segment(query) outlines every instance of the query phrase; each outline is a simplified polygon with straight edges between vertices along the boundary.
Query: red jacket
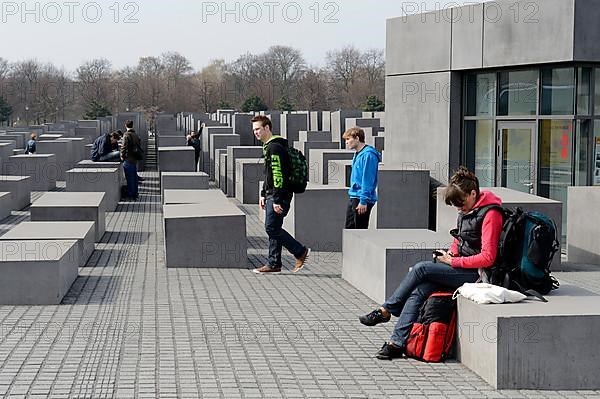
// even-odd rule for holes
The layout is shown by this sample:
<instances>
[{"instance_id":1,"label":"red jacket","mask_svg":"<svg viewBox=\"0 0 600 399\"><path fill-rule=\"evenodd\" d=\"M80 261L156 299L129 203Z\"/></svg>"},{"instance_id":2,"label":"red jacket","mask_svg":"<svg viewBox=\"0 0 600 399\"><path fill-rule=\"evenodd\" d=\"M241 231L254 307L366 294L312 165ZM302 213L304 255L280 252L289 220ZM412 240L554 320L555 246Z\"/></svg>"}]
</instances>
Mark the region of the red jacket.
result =
<instances>
[{"instance_id":1,"label":"red jacket","mask_svg":"<svg viewBox=\"0 0 600 399\"><path fill-rule=\"evenodd\" d=\"M476 255L464 257L457 256L452 258L452 268L484 268L492 266L495 262L499 237L502 229L502 216L500 211L496 209L491 209L485 215L482 226L482 241L481 252ZM479 208L489 205L502 205L501 199L491 192L487 191L481 191L480 196L473 209ZM452 254L458 254L458 241L456 238L448 251Z\"/></svg>"}]
</instances>

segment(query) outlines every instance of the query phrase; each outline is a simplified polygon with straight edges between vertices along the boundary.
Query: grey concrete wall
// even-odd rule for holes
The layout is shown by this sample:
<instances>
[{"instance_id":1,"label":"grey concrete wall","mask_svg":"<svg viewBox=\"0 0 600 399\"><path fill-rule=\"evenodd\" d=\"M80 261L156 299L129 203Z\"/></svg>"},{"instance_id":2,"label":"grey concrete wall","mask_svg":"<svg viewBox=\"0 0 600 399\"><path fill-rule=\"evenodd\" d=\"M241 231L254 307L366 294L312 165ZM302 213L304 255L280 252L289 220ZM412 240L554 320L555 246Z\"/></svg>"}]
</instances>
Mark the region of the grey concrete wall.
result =
<instances>
[{"instance_id":1,"label":"grey concrete wall","mask_svg":"<svg viewBox=\"0 0 600 399\"><path fill-rule=\"evenodd\" d=\"M527 0L502 0L484 5L484 12L487 16L483 30L483 68L565 61L573 60L574 48L574 0L556 0L533 3ZM515 9L520 11L519 16L515 18Z\"/></svg>"},{"instance_id":2,"label":"grey concrete wall","mask_svg":"<svg viewBox=\"0 0 600 399\"><path fill-rule=\"evenodd\" d=\"M309 130L308 115L306 114L282 114L280 119L281 127L281 136L288 139L289 142L291 143L299 140L299 132Z\"/></svg>"},{"instance_id":3,"label":"grey concrete wall","mask_svg":"<svg viewBox=\"0 0 600 399\"><path fill-rule=\"evenodd\" d=\"M579 61L586 61L597 62L600 58L600 48L598 44L600 41L600 27L598 23L600 19L600 11L597 0L575 0L575 21L574 26L575 34L574 45L575 43L574 56L574 60Z\"/></svg>"},{"instance_id":4,"label":"grey concrete wall","mask_svg":"<svg viewBox=\"0 0 600 399\"><path fill-rule=\"evenodd\" d=\"M455 169L458 165L459 146L460 140L451 140L451 136L460 135L460 129L452 130L460 121L460 78L456 74L449 72L386 77L386 105L387 109L386 148L383 162L389 167L399 169L429 169L433 178L441 182L447 182L449 171Z\"/></svg>"},{"instance_id":5,"label":"grey concrete wall","mask_svg":"<svg viewBox=\"0 0 600 399\"><path fill-rule=\"evenodd\" d=\"M262 146L253 146L249 147L243 146L229 146L227 149L226 170L227 176L227 197L236 197L236 160L239 158L256 158L257 160L262 157Z\"/></svg>"},{"instance_id":6,"label":"grey concrete wall","mask_svg":"<svg viewBox=\"0 0 600 399\"><path fill-rule=\"evenodd\" d=\"M213 134L233 134L233 129L230 127L210 127L206 126L203 130L201 136L202 151L201 156L201 171L208 173L210 172L210 136Z\"/></svg>"},{"instance_id":7,"label":"grey concrete wall","mask_svg":"<svg viewBox=\"0 0 600 399\"><path fill-rule=\"evenodd\" d=\"M31 202L32 181L30 176L8 176L0 175L0 192L6 192L10 193L13 210L20 210L28 206Z\"/></svg>"},{"instance_id":8,"label":"grey concrete wall","mask_svg":"<svg viewBox=\"0 0 600 399\"><path fill-rule=\"evenodd\" d=\"M445 14L445 10L441 11L393 18L387 20L386 37L386 75L391 75L424 72L444 71L450 69L451 49L451 20ZM386 101L386 110L390 110ZM386 100L389 99L386 89Z\"/></svg>"},{"instance_id":9,"label":"grey concrete wall","mask_svg":"<svg viewBox=\"0 0 600 399\"><path fill-rule=\"evenodd\" d=\"M232 123L233 133L240 136L240 145L252 146L257 145L257 141L253 133L252 128L252 122L253 114L234 114L232 117Z\"/></svg>"},{"instance_id":10,"label":"grey concrete wall","mask_svg":"<svg viewBox=\"0 0 600 399\"><path fill-rule=\"evenodd\" d=\"M452 48L451 69L458 69L481 68L482 64L483 48L483 42L482 40L484 20L483 15L483 4L478 4L474 5L469 5L452 9Z\"/></svg>"},{"instance_id":11,"label":"grey concrete wall","mask_svg":"<svg viewBox=\"0 0 600 399\"><path fill-rule=\"evenodd\" d=\"M600 187L568 187L567 216L567 256L569 262L583 263L600 265L600 249L598 245L600 234L600 213L596 211L597 204L600 204Z\"/></svg>"},{"instance_id":12,"label":"grey concrete wall","mask_svg":"<svg viewBox=\"0 0 600 399\"><path fill-rule=\"evenodd\" d=\"M215 180L215 175L216 171L215 166L216 153L215 151L219 149L225 149L229 146L238 146L242 145L240 142L240 136L237 134L214 134L210 136L210 149L209 170L209 174L210 180Z\"/></svg>"}]
</instances>

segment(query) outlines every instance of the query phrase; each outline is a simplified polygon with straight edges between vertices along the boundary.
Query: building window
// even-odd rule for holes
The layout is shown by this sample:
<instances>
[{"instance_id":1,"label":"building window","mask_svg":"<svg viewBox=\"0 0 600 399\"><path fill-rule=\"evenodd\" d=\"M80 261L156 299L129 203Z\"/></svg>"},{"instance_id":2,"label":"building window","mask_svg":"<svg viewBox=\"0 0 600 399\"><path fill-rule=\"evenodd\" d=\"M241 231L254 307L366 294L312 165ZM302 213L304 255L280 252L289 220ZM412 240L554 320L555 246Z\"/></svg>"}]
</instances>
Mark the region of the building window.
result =
<instances>
[{"instance_id":1,"label":"building window","mask_svg":"<svg viewBox=\"0 0 600 399\"><path fill-rule=\"evenodd\" d=\"M592 69L585 67L577 68L577 115L591 115L591 81Z\"/></svg>"},{"instance_id":2,"label":"building window","mask_svg":"<svg viewBox=\"0 0 600 399\"><path fill-rule=\"evenodd\" d=\"M552 120L540 120L540 132L538 149L539 153L538 184L538 195L563 202L563 231L566 231L566 225L567 195L568 187L572 185L573 175L572 164L573 121L569 120L564 120L552 119Z\"/></svg>"},{"instance_id":3,"label":"building window","mask_svg":"<svg viewBox=\"0 0 600 399\"><path fill-rule=\"evenodd\" d=\"M575 152L575 185L582 186L588 185L589 166L590 156L589 150L590 146L592 120L579 120L577 122Z\"/></svg>"},{"instance_id":4,"label":"building window","mask_svg":"<svg viewBox=\"0 0 600 399\"><path fill-rule=\"evenodd\" d=\"M536 115L537 105L537 82L538 74L537 70L529 70L525 71L499 72L499 83L498 114L504 116Z\"/></svg>"},{"instance_id":5,"label":"building window","mask_svg":"<svg viewBox=\"0 0 600 399\"><path fill-rule=\"evenodd\" d=\"M594 123L594 142L593 140L594 147L592 154L594 154L593 171L593 185L600 186L600 120L595 120Z\"/></svg>"},{"instance_id":6,"label":"building window","mask_svg":"<svg viewBox=\"0 0 600 399\"><path fill-rule=\"evenodd\" d=\"M466 82L465 99L466 97L465 112L465 116L484 116L491 117L495 115L496 86L496 73L483 73L481 74L468 74L466 77Z\"/></svg>"},{"instance_id":7,"label":"building window","mask_svg":"<svg viewBox=\"0 0 600 399\"><path fill-rule=\"evenodd\" d=\"M574 115L574 110L575 78L574 72L574 68L543 68L541 71L541 108L540 113L543 115Z\"/></svg>"},{"instance_id":8,"label":"building window","mask_svg":"<svg viewBox=\"0 0 600 399\"><path fill-rule=\"evenodd\" d=\"M465 121L465 152L466 156L465 165L477 175L482 187L493 187L495 183L495 132L493 120L472 120L470 121Z\"/></svg>"}]
</instances>

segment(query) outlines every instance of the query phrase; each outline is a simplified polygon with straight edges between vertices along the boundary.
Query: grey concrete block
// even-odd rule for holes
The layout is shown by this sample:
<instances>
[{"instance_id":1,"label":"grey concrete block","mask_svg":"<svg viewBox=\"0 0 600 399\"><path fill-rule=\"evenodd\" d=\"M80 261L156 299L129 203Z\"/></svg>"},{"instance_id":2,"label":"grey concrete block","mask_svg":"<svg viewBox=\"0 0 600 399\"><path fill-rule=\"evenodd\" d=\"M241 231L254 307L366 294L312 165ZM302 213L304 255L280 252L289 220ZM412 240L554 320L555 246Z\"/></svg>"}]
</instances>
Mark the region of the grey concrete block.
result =
<instances>
[{"instance_id":1,"label":"grey concrete block","mask_svg":"<svg viewBox=\"0 0 600 399\"><path fill-rule=\"evenodd\" d=\"M181 135L161 135L157 137L157 145L161 147L181 147L186 146L187 140L185 136Z\"/></svg>"},{"instance_id":2,"label":"grey concrete block","mask_svg":"<svg viewBox=\"0 0 600 399\"><path fill-rule=\"evenodd\" d=\"M204 190L182 189L165 189L163 195L163 201L164 205L191 204L202 204L210 202L230 202L220 190L212 189Z\"/></svg>"},{"instance_id":3,"label":"grey concrete block","mask_svg":"<svg viewBox=\"0 0 600 399\"><path fill-rule=\"evenodd\" d=\"M559 289L546 296L548 303L537 301L527 301L514 304L496 304L480 305L463 297L458 297L458 312L457 357L463 364L481 377L495 389L528 390L600 390L600 381L597 377L600 364L597 349L600 345L600 335L593 333L600 328L600 296L572 285L562 284Z\"/></svg>"},{"instance_id":4,"label":"grey concrete block","mask_svg":"<svg viewBox=\"0 0 600 399\"><path fill-rule=\"evenodd\" d=\"M386 29L386 75L391 75L440 71L446 71L450 69L451 48L451 20L446 16L445 9L433 12L388 19ZM407 57L407 54L418 54L418 57ZM389 110L386 103L386 110Z\"/></svg>"},{"instance_id":5,"label":"grey concrete block","mask_svg":"<svg viewBox=\"0 0 600 399\"><path fill-rule=\"evenodd\" d=\"M381 130L383 131L380 120L373 118L346 118L346 130L353 127L357 127L362 128L365 132L365 136L377 136ZM370 128L370 134L367 134L366 128ZM343 140L340 136L340 140L344 141Z\"/></svg>"},{"instance_id":6,"label":"grey concrete block","mask_svg":"<svg viewBox=\"0 0 600 399\"><path fill-rule=\"evenodd\" d=\"M77 163L88 158L86 152L85 146L85 142L83 138L67 137L64 137L57 140L60 141L64 141L70 143L71 146L69 152L70 150L69 156L70 154L71 167L75 167Z\"/></svg>"},{"instance_id":7,"label":"grey concrete block","mask_svg":"<svg viewBox=\"0 0 600 399\"><path fill-rule=\"evenodd\" d=\"M38 140L41 141L50 141L59 139L65 136L62 134L56 134L46 133L48 134L43 134L38 137Z\"/></svg>"},{"instance_id":8,"label":"grey concrete block","mask_svg":"<svg viewBox=\"0 0 600 399\"><path fill-rule=\"evenodd\" d=\"M228 146L240 146L240 136L236 134L214 134L210 136L210 145L209 172L210 180L215 180L215 151L219 149L227 149Z\"/></svg>"},{"instance_id":9,"label":"grey concrete block","mask_svg":"<svg viewBox=\"0 0 600 399\"><path fill-rule=\"evenodd\" d=\"M331 141L340 143L340 148L344 148L345 146L341 139L342 135L347 130L346 123L346 118L361 117L363 112L359 110L340 110L331 113L331 124L330 129L323 129L326 130L330 130L332 135L332 139Z\"/></svg>"},{"instance_id":10,"label":"grey concrete block","mask_svg":"<svg viewBox=\"0 0 600 399\"><path fill-rule=\"evenodd\" d=\"M228 163L227 160L227 156L228 156L227 152L223 152L225 153L220 154L219 171L219 187L226 195L227 193L228 180L227 167Z\"/></svg>"},{"instance_id":11,"label":"grey concrete block","mask_svg":"<svg viewBox=\"0 0 600 399\"><path fill-rule=\"evenodd\" d=\"M66 188L67 192L105 192L105 203L107 211L113 211L117 208L120 198L120 191L119 170L116 168L100 168L96 169L84 168L78 168L67 171Z\"/></svg>"},{"instance_id":12,"label":"grey concrete block","mask_svg":"<svg viewBox=\"0 0 600 399\"><path fill-rule=\"evenodd\" d=\"M90 160L82 160L76 164L75 168L103 169L107 168L111 169L112 168L118 168L119 179L120 185L126 185L126 179L124 174L123 167L121 162L97 162Z\"/></svg>"},{"instance_id":13,"label":"grey concrete block","mask_svg":"<svg viewBox=\"0 0 600 399\"><path fill-rule=\"evenodd\" d=\"M210 136L214 134L233 134L233 129L230 127L225 127L221 126L213 127L206 126L203 130L201 135L202 153L202 157L201 170L209 174L210 170L209 162L210 164Z\"/></svg>"},{"instance_id":14,"label":"grey concrete block","mask_svg":"<svg viewBox=\"0 0 600 399\"><path fill-rule=\"evenodd\" d=\"M17 176L31 176L32 191L48 191L56 188L56 183L59 172L56 163L56 156L52 154L29 154L27 155L19 155L11 156L8 164L4 164L4 173L8 175Z\"/></svg>"},{"instance_id":15,"label":"grey concrete block","mask_svg":"<svg viewBox=\"0 0 600 399\"><path fill-rule=\"evenodd\" d=\"M311 111L309 114L309 129L313 131L319 131L324 130L323 127L323 116L322 112L316 111Z\"/></svg>"},{"instance_id":16,"label":"grey concrete block","mask_svg":"<svg viewBox=\"0 0 600 399\"><path fill-rule=\"evenodd\" d=\"M195 153L194 148L185 146L186 147L158 147L158 159L160 172L196 172L195 163Z\"/></svg>"},{"instance_id":17,"label":"grey concrete block","mask_svg":"<svg viewBox=\"0 0 600 399\"><path fill-rule=\"evenodd\" d=\"M254 146L250 147L244 146L229 146L227 149L226 169L227 177L227 197L236 197L236 189L235 185L236 179L236 160L240 158L256 158L257 160L262 157L263 153L262 146Z\"/></svg>"},{"instance_id":18,"label":"grey concrete block","mask_svg":"<svg viewBox=\"0 0 600 399\"><path fill-rule=\"evenodd\" d=\"M184 190L209 190L209 179L208 174L201 172L165 172L161 174L161 198L164 197L164 190L171 190L175 189Z\"/></svg>"},{"instance_id":19,"label":"grey concrete block","mask_svg":"<svg viewBox=\"0 0 600 399\"><path fill-rule=\"evenodd\" d=\"M569 262L583 263L600 265L600 248L598 245L598 239L600 236L600 214L594 210L600 202L600 187L596 186L590 186L588 187L568 187L567 214L567 257ZM0 185L0 191L4 190Z\"/></svg>"},{"instance_id":20,"label":"grey concrete block","mask_svg":"<svg viewBox=\"0 0 600 399\"><path fill-rule=\"evenodd\" d=\"M93 146L93 144L85 144L84 147L85 154L86 154L84 158L86 160L91 160L91 153Z\"/></svg>"},{"instance_id":21,"label":"grey concrete block","mask_svg":"<svg viewBox=\"0 0 600 399\"><path fill-rule=\"evenodd\" d=\"M378 152L382 153L384 151L385 147L385 138L382 133L380 133L376 136L370 135L365 137L365 140L366 144L370 145L375 148Z\"/></svg>"},{"instance_id":22,"label":"grey concrete block","mask_svg":"<svg viewBox=\"0 0 600 399\"><path fill-rule=\"evenodd\" d=\"M430 183L429 170L397 170L380 164L378 175L378 201L372 212L371 219L376 221L369 226L379 229L427 229L429 224L429 211Z\"/></svg>"},{"instance_id":23,"label":"grey concrete block","mask_svg":"<svg viewBox=\"0 0 600 399\"><path fill-rule=\"evenodd\" d=\"M4 142L0 141L0 170L0 174L5 174L4 169L4 165L10 162L10 157L14 155L13 150L15 149L15 145L14 141L8 142ZM0 135L0 140L1 140L2 135L1 137Z\"/></svg>"},{"instance_id":24,"label":"grey concrete block","mask_svg":"<svg viewBox=\"0 0 600 399\"><path fill-rule=\"evenodd\" d=\"M502 199L503 207L512 208L520 207L527 211L535 211L542 212L556 222L557 233L559 238L559 245L562 232L562 204L561 202L537 196L502 187L483 187L481 190L491 191ZM436 226L436 231L443 232L447 232L456 227L457 219L457 213L456 208L446 205L444 201L444 187L437 188L437 206L436 213L437 217ZM561 264L560 249L553 259L552 266L552 270L560 270Z\"/></svg>"},{"instance_id":25,"label":"grey concrete block","mask_svg":"<svg viewBox=\"0 0 600 399\"><path fill-rule=\"evenodd\" d=\"M339 148L339 144L335 142L301 141L297 141L293 143L294 148L300 150L304 155L307 161L310 170L312 168L311 157L310 159L311 150L316 149L328 149L330 150Z\"/></svg>"},{"instance_id":26,"label":"grey concrete block","mask_svg":"<svg viewBox=\"0 0 600 399\"><path fill-rule=\"evenodd\" d=\"M90 144L94 142L94 141L100 134L99 128L89 127L76 127L75 130L75 137L78 137L83 138L86 143L86 144Z\"/></svg>"},{"instance_id":27,"label":"grey concrete block","mask_svg":"<svg viewBox=\"0 0 600 399\"><path fill-rule=\"evenodd\" d=\"M334 160L352 160L355 153L353 150L330 149L311 149L310 152L309 177L309 182L316 184L329 184L329 161Z\"/></svg>"},{"instance_id":28,"label":"grey concrete block","mask_svg":"<svg viewBox=\"0 0 600 399\"><path fill-rule=\"evenodd\" d=\"M10 192L4 192L0 191L0 220L2 220L7 217L11 215L11 212L14 208L12 197Z\"/></svg>"},{"instance_id":29,"label":"grey concrete block","mask_svg":"<svg viewBox=\"0 0 600 399\"><path fill-rule=\"evenodd\" d=\"M26 141L23 135L11 132L12 133L8 133L0 135L0 140L10 141L14 141L15 143L15 147L19 149L23 148L25 147L25 143Z\"/></svg>"},{"instance_id":30,"label":"grey concrete block","mask_svg":"<svg viewBox=\"0 0 600 399\"><path fill-rule=\"evenodd\" d=\"M245 214L234 205L227 201L215 202L210 201L198 206L198 204L163 205L166 263L167 267L202 268L247 268L247 252L246 221ZM196 244L190 245L191 241Z\"/></svg>"},{"instance_id":31,"label":"grey concrete block","mask_svg":"<svg viewBox=\"0 0 600 399\"><path fill-rule=\"evenodd\" d=\"M340 252L342 248L342 231L345 225L346 208L348 201L347 189L343 188L320 185L309 183L305 192L294 196L291 203L290 210L284 221L284 228L305 246L311 247L313 251L322 252Z\"/></svg>"},{"instance_id":32,"label":"grey concrete block","mask_svg":"<svg viewBox=\"0 0 600 399\"><path fill-rule=\"evenodd\" d=\"M78 275L79 254L76 240L62 241L54 240L52 241L0 241L0 270L3 277L0 281L0 305L59 305Z\"/></svg>"},{"instance_id":33,"label":"grey concrete block","mask_svg":"<svg viewBox=\"0 0 600 399\"><path fill-rule=\"evenodd\" d=\"M79 266L85 266L94 249L95 231L94 222L58 222L23 222L16 226L1 237L0 240L4 241L45 240L76 240L80 257Z\"/></svg>"},{"instance_id":34,"label":"grey concrete block","mask_svg":"<svg viewBox=\"0 0 600 399\"><path fill-rule=\"evenodd\" d=\"M394 291L408 272L409 268L421 261L432 260L432 250L448 248L452 242L452 237L447 233L443 234L424 229L414 229L350 230L344 229L343 234L342 265L342 278L373 300L382 304Z\"/></svg>"},{"instance_id":35,"label":"grey concrete block","mask_svg":"<svg viewBox=\"0 0 600 399\"><path fill-rule=\"evenodd\" d=\"M247 114L237 113L232 116L232 123L233 133L240 136L240 141L239 145L248 146L253 146L258 145L258 141L256 139L252 130L252 123L251 121L254 116L253 114Z\"/></svg>"},{"instance_id":36,"label":"grey concrete block","mask_svg":"<svg viewBox=\"0 0 600 399\"><path fill-rule=\"evenodd\" d=\"M309 130L308 114L303 113L301 114L281 114L281 136L287 139L291 143L299 140L299 132Z\"/></svg>"},{"instance_id":37,"label":"grey concrete block","mask_svg":"<svg viewBox=\"0 0 600 399\"><path fill-rule=\"evenodd\" d=\"M30 209L31 217L31 221L93 221L95 224L95 236L96 242L100 241L105 231L105 216L106 208L103 192L50 192L43 195L31 205Z\"/></svg>"},{"instance_id":38,"label":"grey concrete block","mask_svg":"<svg viewBox=\"0 0 600 399\"><path fill-rule=\"evenodd\" d=\"M332 186L349 188L352 168L352 160L330 160L328 163L328 184Z\"/></svg>"},{"instance_id":39,"label":"grey concrete block","mask_svg":"<svg viewBox=\"0 0 600 399\"><path fill-rule=\"evenodd\" d=\"M259 181L264 180L264 159L252 159L238 158L236 161L236 197L242 204L259 204Z\"/></svg>"},{"instance_id":40,"label":"grey concrete block","mask_svg":"<svg viewBox=\"0 0 600 399\"><path fill-rule=\"evenodd\" d=\"M21 210L28 206L31 202L31 188L32 184L30 176L14 176L0 175L0 192L9 192L11 199L11 210Z\"/></svg>"},{"instance_id":41,"label":"grey concrete block","mask_svg":"<svg viewBox=\"0 0 600 399\"><path fill-rule=\"evenodd\" d=\"M327 142L331 142L331 131L299 131L299 141L312 141Z\"/></svg>"},{"instance_id":42,"label":"grey concrete block","mask_svg":"<svg viewBox=\"0 0 600 399\"><path fill-rule=\"evenodd\" d=\"M56 165L58 173L57 180L61 181L65 181L66 171L72 167L72 156L70 151L72 148L70 142L55 140L47 141L39 140L37 144L36 154L54 154L56 157Z\"/></svg>"},{"instance_id":43,"label":"grey concrete block","mask_svg":"<svg viewBox=\"0 0 600 399\"><path fill-rule=\"evenodd\" d=\"M218 187L220 187L220 183L222 179L222 177L221 179L222 172L226 179L224 172L225 169L222 170L222 156L220 155L228 153L226 148L222 149L219 149L215 151L215 182Z\"/></svg>"},{"instance_id":44,"label":"grey concrete block","mask_svg":"<svg viewBox=\"0 0 600 399\"><path fill-rule=\"evenodd\" d=\"M272 130L273 134L280 135L281 135L281 117L282 113L278 111L270 111L268 112L270 113L265 115L271 120L272 124ZM257 143L253 145L258 145L261 143L257 142Z\"/></svg>"}]
</instances>

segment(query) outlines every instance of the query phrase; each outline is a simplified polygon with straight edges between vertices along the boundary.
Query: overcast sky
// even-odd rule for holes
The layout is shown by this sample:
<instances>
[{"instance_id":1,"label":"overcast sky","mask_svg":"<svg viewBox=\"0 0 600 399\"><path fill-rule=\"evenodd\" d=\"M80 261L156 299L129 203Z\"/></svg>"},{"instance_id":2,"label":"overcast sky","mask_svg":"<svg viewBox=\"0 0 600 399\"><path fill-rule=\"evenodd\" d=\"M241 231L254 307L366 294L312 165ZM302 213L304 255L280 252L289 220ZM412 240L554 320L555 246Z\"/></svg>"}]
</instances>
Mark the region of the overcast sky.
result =
<instances>
[{"instance_id":1,"label":"overcast sky","mask_svg":"<svg viewBox=\"0 0 600 399\"><path fill-rule=\"evenodd\" d=\"M28 2L0 0L0 57L13 61L34 58L73 70L85 60L101 57L109 59L116 68L135 65L139 57L160 54L166 51L176 51L187 57L198 70L211 60L221 58L229 61L246 52L258 53L274 44L289 45L301 50L310 65L323 65L326 51L350 44L362 49L373 48L385 48L385 19L419 11L432 11L458 2L427 0L406 1L394 0L342 0L333 2L328 0L262 1L213 1L171 0L159 2L141 1L134 2L110 0L84 1L79 2L67 0Z\"/></svg>"}]
</instances>

